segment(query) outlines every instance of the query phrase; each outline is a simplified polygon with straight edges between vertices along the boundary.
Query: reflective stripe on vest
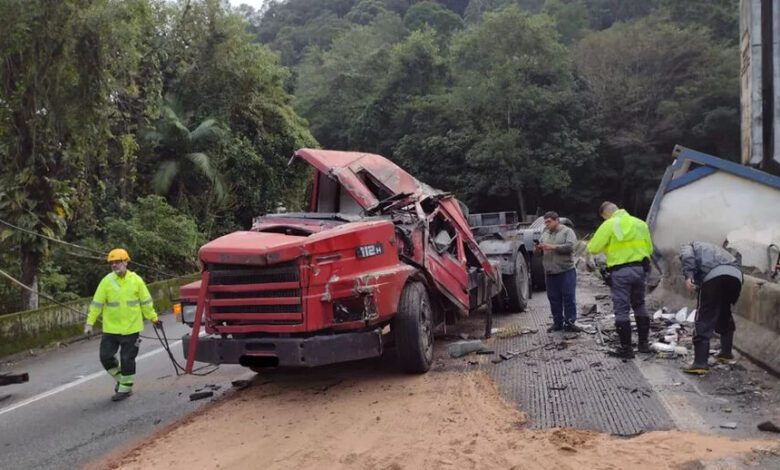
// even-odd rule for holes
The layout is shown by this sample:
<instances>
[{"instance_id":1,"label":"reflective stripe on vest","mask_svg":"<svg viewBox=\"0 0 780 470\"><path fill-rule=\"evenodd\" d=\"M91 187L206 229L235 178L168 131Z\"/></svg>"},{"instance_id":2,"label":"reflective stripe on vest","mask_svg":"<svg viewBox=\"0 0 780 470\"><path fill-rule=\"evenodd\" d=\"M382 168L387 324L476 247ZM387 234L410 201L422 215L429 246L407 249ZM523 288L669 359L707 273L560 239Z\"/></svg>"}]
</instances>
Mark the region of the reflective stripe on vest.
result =
<instances>
[{"instance_id":1,"label":"reflective stripe on vest","mask_svg":"<svg viewBox=\"0 0 780 470\"><path fill-rule=\"evenodd\" d=\"M128 302L127 300L127 305L130 306L134 306L139 304L141 302L138 300L129 300Z\"/></svg>"},{"instance_id":2,"label":"reflective stripe on vest","mask_svg":"<svg viewBox=\"0 0 780 470\"><path fill-rule=\"evenodd\" d=\"M149 298L139 303L142 305L152 304L153 300L152 298Z\"/></svg>"}]
</instances>

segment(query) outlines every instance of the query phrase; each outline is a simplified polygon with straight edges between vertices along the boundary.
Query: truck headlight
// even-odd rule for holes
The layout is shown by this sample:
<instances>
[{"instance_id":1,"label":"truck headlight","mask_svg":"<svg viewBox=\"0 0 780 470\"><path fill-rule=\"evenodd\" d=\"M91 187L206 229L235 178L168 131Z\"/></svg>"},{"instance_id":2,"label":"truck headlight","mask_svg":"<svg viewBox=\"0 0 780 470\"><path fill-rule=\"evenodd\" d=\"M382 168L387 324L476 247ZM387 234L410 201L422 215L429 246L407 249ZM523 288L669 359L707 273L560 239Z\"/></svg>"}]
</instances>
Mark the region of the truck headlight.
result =
<instances>
[{"instance_id":1,"label":"truck headlight","mask_svg":"<svg viewBox=\"0 0 780 470\"><path fill-rule=\"evenodd\" d=\"M192 325L194 323L197 306L198 305L194 304L182 303L182 309L181 318L183 323Z\"/></svg>"}]
</instances>

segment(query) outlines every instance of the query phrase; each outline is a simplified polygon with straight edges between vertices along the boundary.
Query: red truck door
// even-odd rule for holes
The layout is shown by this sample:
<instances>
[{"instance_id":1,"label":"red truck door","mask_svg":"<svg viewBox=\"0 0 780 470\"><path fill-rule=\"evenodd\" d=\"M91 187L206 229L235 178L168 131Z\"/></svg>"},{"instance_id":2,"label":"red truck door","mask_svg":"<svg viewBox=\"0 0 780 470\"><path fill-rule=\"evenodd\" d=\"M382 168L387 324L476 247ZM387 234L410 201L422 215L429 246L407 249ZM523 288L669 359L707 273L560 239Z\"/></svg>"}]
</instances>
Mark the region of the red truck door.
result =
<instances>
[{"instance_id":1,"label":"red truck door","mask_svg":"<svg viewBox=\"0 0 780 470\"><path fill-rule=\"evenodd\" d=\"M468 312L469 306L468 283L468 275L462 236L442 211L437 210L431 215L429 227L429 240L426 253L426 261L434 281L445 295L457 305L461 306L464 311Z\"/></svg>"}]
</instances>

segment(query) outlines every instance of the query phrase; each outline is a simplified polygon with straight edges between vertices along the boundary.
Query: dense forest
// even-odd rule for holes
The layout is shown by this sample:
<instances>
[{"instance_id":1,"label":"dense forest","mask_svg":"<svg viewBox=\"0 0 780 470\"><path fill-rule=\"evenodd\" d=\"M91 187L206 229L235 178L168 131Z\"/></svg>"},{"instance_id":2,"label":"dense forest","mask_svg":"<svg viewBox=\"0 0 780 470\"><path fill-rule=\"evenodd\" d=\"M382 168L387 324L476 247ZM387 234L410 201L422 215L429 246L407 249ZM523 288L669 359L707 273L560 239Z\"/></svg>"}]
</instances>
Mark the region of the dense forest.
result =
<instances>
[{"instance_id":1,"label":"dense forest","mask_svg":"<svg viewBox=\"0 0 780 470\"><path fill-rule=\"evenodd\" d=\"M107 268L101 253L122 245L144 266L130 266L150 280L197 270L195 251L205 240L250 225L252 217L281 208L300 209L310 174L286 163L296 147L308 146L376 152L387 156L429 184L456 193L473 211L516 210L528 215L552 208L589 224L600 200L608 197L643 217L675 143L736 160L739 150L738 0L305 0L270 1L260 11L215 0L0 0L0 270L60 300L89 295ZM0 314L38 305L39 296L0 280Z\"/></svg>"}]
</instances>

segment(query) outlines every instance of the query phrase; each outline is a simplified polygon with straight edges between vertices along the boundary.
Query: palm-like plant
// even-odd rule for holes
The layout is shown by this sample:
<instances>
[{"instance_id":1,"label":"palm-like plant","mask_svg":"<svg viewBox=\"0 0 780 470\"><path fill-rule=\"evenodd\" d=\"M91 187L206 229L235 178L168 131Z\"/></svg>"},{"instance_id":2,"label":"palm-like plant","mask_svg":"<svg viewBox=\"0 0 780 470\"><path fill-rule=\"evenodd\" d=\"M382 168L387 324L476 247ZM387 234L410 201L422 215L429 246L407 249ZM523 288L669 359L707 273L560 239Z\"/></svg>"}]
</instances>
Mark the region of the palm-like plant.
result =
<instances>
[{"instance_id":1,"label":"palm-like plant","mask_svg":"<svg viewBox=\"0 0 780 470\"><path fill-rule=\"evenodd\" d=\"M157 194L168 195L176 182L178 196L180 200L188 185L195 183L195 174L200 174L210 182L218 204L225 200L226 188L221 176L214 166L211 158L204 150L224 137L224 131L214 119L207 119L198 124L191 132L185 123L173 102L168 101L162 110L162 115L155 128L145 134L145 140L152 145L162 160L158 165L152 179L152 187Z\"/></svg>"}]
</instances>

